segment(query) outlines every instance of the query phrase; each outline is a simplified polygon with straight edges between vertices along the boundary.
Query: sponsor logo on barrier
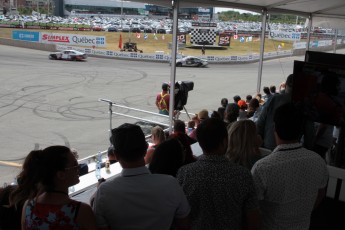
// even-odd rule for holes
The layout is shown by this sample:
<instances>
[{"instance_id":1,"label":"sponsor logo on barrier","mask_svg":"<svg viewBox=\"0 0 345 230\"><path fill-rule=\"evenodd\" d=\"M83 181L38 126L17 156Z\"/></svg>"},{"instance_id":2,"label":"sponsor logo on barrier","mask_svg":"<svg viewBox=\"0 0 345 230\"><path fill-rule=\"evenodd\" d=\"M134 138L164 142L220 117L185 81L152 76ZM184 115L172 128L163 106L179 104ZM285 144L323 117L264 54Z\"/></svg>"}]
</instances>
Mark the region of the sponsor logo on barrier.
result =
<instances>
[{"instance_id":1,"label":"sponsor logo on barrier","mask_svg":"<svg viewBox=\"0 0 345 230\"><path fill-rule=\"evenodd\" d=\"M101 50L92 50L92 53L96 55L99 55L106 56L106 52Z\"/></svg>"},{"instance_id":2,"label":"sponsor logo on barrier","mask_svg":"<svg viewBox=\"0 0 345 230\"><path fill-rule=\"evenodd\" d=\"M230 61L231 59L231 57L215 57L215 61L224 62Z\"/></svg>"},{"instance_id":3,"label":"sponsor logo on barrier","mask_svg":"<svg viewBox=\"0 0 345 230\"><path fill-rule=\"evenodd\" d=\"M269 34L269 38L272 39L276 40L299 41L301 38L301 33L297 32L293 32L275 31L270 31Z\"/></svg>"},{"instance_id":4,"label":"sponsor logo on barrier","mask_svg":"<svg viewBox=\"0 0 345 230\"><path fill-rule=\"evenodd\" d=\"M151 55L149 54L145 55L141 54L138 54L138 58L141 59L153 59L151 60L155 59L155 55ZM166 60L167 57L168 56L164 57Z\"/></svg>"},{"instance_id":5,"label":"sponsor logo on barrier","mask_svg":"<svg viewBox=\"0 0 345 230\"><path fill-rule=\"evenodd\" d=\"M105 37L103 36L94 36L84 35L70 34L50 33L41 33L41 42L44 43L51 43L75 45L84 46L88 46L92 47L95 46L100 47L104 47L106 43Z\"/></svg>"},{"instance_id":6,"label":"sponsor logo on barrier","mask_svg":"<svg viewBox=\"0 0 345 230\"><path fill-rule=\"evenodd\" d=\"M25 31L12 31L12 39L16 40L20 40L34 42L39 42L39 32Z\"/></svg>"},{"instance_id":7,"label":"sponsor logo on barrier","mask_svg":"<svg viewBox=\"0 0 345 230\"><path fill-rule=\"evenodd\" d=\"M241 56L243 57L239 56L237 57L237 61L248 61L249 57L248 59L248 56Z\"/></svg>"},{"instance_id":8,"label":"sponsor logo on barrier","mask_svg":"<svg viewBox=\"0 0 345 230\"><path fill-rule=\"evenodd\" d=\"M130 53L130 57L135 58L137 58L137 53Z\"/></svg>"},{"instance_id":9,"label":"sponsor logo on barrier","mask_svg":"<svg viewBox=\"0 0 345 230\"><path fill-rule=\"evenodd\" d=\"M113 56L113 51L106 51L106 55L109 56Z\"/></svg>"},{"instance_id":10,"label":"sponsor logo on barrier","mask_svg":"<svg viewBox=\"0 0 345 230\"><path fill-rule=\"evenodd\" d=\"M51 35L47 34L43 34L42 37L42 42L46 41L51 42L68 43L70 43L69 37L67 36Z\"/></svg>"},{"instance_id":11,"label":"sponsor logo on barrier","mask_svg":"<svg viewBox=\"0 0 345 230\"><path fill-rule=\"evenodd\" d=\"M120 52L116 52L115 51L114 56L119 57L124 57L129 58L129 55L126 53Z\"/></svg>"},{"instance_id":12,"label":"sponsor logo on barrier","mask_svg":"<svg viewBox=\"0 0 345 230\"><path fill-rule=\"evenodd\" d=\"M163 55L159 54L154 55L157 57L154 59L163 60Z\"/></svg>"}]
</instances>

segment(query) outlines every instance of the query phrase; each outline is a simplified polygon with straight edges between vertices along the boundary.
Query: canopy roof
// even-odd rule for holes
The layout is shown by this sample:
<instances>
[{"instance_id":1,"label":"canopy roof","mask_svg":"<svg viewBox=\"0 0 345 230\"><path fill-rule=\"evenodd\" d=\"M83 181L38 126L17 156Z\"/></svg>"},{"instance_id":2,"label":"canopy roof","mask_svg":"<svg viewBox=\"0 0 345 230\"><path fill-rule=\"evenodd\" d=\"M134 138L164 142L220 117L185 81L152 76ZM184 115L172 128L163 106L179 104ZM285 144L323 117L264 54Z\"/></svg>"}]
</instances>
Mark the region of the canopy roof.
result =
<instances>
[{"instance_id":1,"label":"canopy roof","mask_svg":"<svg viewBox=\"0 0 345 230\"><path fill-rule=\"evenodd\" d=\"M345 0L179 0L179 8L190 7L215 7L234 8L252 11L259 13L266 9L270 13L292 14L306 17L311 16L313 19L313 25L331 28L340 29L345 28ZM143 2L162 6L171 7L171 0L132 0L138 2Z\"/></svg>"}]
</instances>

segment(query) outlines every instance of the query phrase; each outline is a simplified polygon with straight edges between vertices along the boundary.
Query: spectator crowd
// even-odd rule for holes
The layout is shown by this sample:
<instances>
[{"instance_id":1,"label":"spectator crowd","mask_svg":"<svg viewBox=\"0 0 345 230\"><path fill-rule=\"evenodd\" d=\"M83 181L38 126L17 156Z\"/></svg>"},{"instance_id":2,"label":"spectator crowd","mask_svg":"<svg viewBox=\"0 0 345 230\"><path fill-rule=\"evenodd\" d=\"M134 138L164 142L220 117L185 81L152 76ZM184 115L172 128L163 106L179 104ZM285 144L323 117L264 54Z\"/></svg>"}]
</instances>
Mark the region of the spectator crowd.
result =
<instances>
[{"instance_id":1,"label":"spectator crowd","mask_svg":"<svg viewBox=\"0 0 345 230\"><path fill-rule=\"evenodd\" d=\"M230 98L221 98L219 108L211 112L204 108L188 121L174 120L173 133L168 134L159 126L152 128L152 142L150 146L146 141L144 134L139 126L126 123L112 130L111 140L112 148L107 152L113 163L118 162L123 168L119 176L100 183L92 201L92 205L74 200L68 196L68 188L78 183L80 167L72 150L64 146L51 146L44 149L31 151L26 158L21 171L17 178L18 185L3 187L0 193L0 229L189 229L309 229L313 212L323 200L328 180L327 153L334 143L333 131L336 127L326 124L312 122L305 119L299 107L292 103L291 92L293 85L293 75L289 75L285 83L280 86L278 93L275 86L262 88L264 94L249 95L244 99L237 95ZM155 101L160 114L166 114L168 107L165 100L166 85ZM192 150L193 145L199 145L203 153L198 157Z\"/></svg>"}]
</instances>

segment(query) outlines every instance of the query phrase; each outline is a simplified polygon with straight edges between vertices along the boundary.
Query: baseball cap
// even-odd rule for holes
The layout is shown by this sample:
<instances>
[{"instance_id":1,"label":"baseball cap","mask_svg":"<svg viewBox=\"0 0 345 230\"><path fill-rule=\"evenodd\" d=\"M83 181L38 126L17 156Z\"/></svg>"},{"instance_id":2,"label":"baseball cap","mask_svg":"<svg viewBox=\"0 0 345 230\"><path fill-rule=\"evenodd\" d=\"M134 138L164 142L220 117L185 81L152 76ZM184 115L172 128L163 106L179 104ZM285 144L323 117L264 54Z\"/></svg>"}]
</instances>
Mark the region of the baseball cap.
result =
<instances>
[{"instance_id":1,"label":"baseball cap","mask_svg":"<svg viewBox=\"0 0 345 230\"><path fill-rule=\"evenodd\" d=\"M247 108L247 105L245 101L243 100L239 100L238 103L237 103L240 109Z\"/></svg>"}]
</instances>

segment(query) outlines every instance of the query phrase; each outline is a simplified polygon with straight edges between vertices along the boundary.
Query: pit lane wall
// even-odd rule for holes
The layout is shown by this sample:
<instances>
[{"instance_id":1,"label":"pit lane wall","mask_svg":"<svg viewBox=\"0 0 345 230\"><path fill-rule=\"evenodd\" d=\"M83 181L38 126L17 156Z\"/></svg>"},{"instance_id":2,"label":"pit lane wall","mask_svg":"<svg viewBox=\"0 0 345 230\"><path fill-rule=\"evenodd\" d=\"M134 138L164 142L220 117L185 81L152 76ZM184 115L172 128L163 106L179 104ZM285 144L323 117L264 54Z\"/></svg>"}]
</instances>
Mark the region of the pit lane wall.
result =
<instances>
[{"instance_id":1,"label":"pit lane wall","mask_svg":"<svg viewBox=\"0 0 345 230\"><path fill-rule=\"evenodd\" d=\"M123 52L108 50L80 47L81 46L62 45L58 44L42 43L40 39L36 39L35 35L31 35L31 37L20 36L16 39L12 39L0 38L0 44L33 49L53 52L68 49L74 49L85 53L90 56L109 58L113 58L133 60L164 62L170 62L171 58L171 54L166 54L161 52L151 53ZM207 59L209 63L222 63L226 64L237 63L246 63L259 61L259 54L255 54L244 55L222 56L199 56L200 58ZM305 42L295 42L292 50L287 50L272 52L268 52L264 53L264 60L295 55L304 55L307 43ZM310 44L311 50L324 51L333 50L333 40L319 40L317 41L311 41ZM341 48L345 47L345 39L337 39L337 48ZM178 57L182 55L178 55Z\"/></svg>"}]
</instances>

